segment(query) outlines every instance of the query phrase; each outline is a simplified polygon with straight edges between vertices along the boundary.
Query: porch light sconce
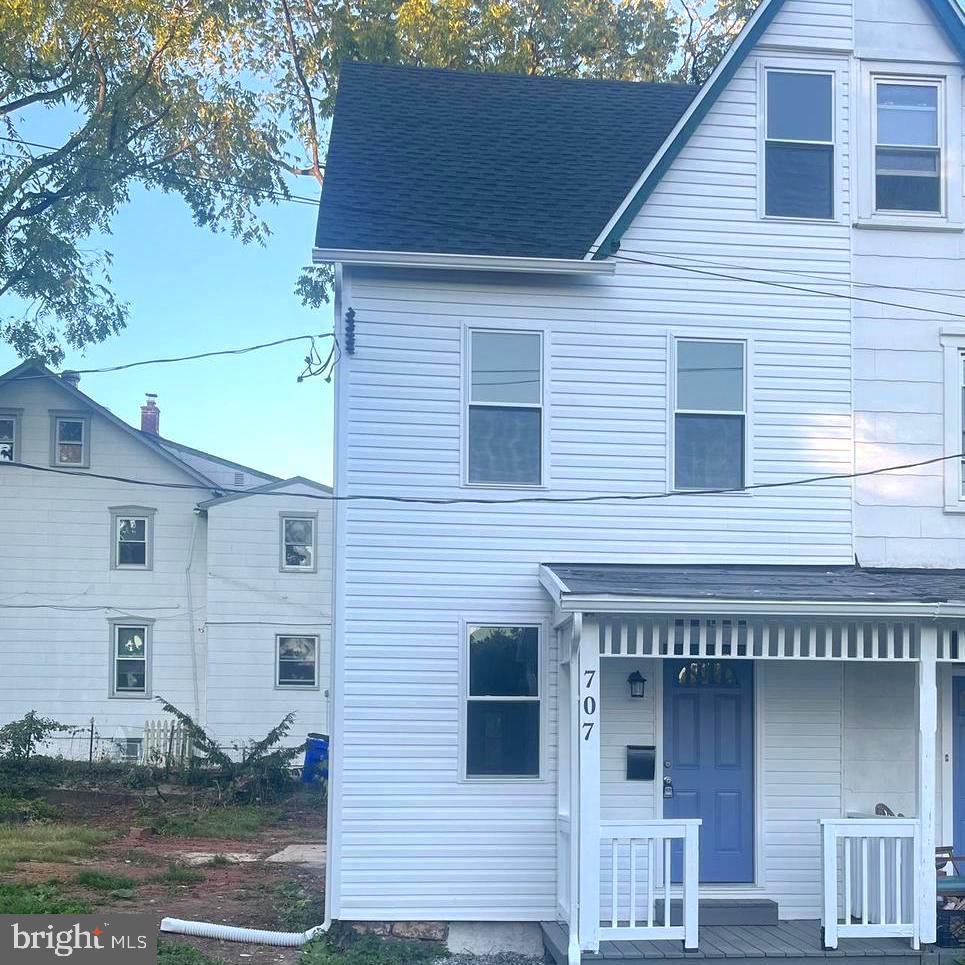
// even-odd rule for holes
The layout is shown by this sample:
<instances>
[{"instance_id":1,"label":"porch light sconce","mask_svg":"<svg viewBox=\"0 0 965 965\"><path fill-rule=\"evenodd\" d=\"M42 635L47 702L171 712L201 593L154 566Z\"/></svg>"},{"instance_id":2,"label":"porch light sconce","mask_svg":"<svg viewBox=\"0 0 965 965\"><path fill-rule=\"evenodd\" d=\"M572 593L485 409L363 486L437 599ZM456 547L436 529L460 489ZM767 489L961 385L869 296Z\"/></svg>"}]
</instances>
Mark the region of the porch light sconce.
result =
<instances>
[{"instance_id":1,"label":"porch light sconce","mask_svg":"<svg viewBox=\"0 0 965 965\"><path fill-rule=\"evenodd\" d=\"M646 679L637 671L635 671L628 676L627 682L631 699L642 699L645 695L645 691Z\"/></svg>"}]
</instances>

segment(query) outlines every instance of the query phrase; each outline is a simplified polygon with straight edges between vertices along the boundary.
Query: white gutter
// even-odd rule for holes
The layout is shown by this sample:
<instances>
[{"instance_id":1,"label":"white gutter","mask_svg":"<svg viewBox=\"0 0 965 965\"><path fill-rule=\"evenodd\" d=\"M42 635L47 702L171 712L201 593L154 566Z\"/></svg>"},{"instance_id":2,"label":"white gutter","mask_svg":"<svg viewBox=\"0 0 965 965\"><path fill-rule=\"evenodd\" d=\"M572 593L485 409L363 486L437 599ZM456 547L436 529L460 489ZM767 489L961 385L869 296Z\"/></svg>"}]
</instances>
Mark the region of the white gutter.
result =
<instances>
[{"instance_id":1,"label":"white gutter","mask_svg":"<svg viewBox=\"0 0 965 965\"><path fill-rule=\"evenodd\" d=\"M314 264L334 263L355 266L486 271L546 274L608 276L615 273L616 262L612 260L594 260L483 255L358 250L329 248L313 248L312 259Z\"/></svg>"}]
</instances>

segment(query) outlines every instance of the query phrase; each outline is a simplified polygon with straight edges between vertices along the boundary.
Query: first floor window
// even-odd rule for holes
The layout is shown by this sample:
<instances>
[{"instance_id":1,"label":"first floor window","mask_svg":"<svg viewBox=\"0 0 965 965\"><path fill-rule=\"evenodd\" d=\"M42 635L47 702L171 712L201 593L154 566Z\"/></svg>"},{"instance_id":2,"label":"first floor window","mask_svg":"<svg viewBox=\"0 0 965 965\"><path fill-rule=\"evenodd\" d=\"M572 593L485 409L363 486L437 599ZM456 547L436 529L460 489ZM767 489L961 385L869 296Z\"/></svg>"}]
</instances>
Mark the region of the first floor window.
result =
<instances>
[{"instance_id":1,"label":"first floor window","mask_svg":"<svg viewBox=\"0 0 965 965\"><path fill-rule=\"evenodd\" d=\"M674 488L679 490L740 489L744 484L745 442L745 343L741 341L677 339L675 345L673 444Z\"/></svg>"},{"instance_id":2,"label":"first floor window","mask_svg":"<svg viewBox=\"0 0 965 965\"><path fill-rule=\"evenodd\" d=\"M542 335L537 332L475 330L470 333L469 354L467 481L471 484L516 485L536 486L542 483L543 391L542 360Z\"/></svg>"},{"instance_id":3,"label":"first floor window","mask_svg":"<svg viewBox=\"0 0 965 965\"><path fill-rule=\"evenodd\" d=\"M113 545L112 550L112 563L115 568L149 569L152 565L153 510L143 510L139 512L134 507L112 510Z\"/></svg>"},{"instance_id":4,"label":"first floor window","mask_svg":"<svg viewBox=\"0 0 965 965\"><path fill-rule=\"evenodd\" d=\"M113 625L113 675L112 688L114 696L146 696L148 692L148 669L149 625L126 623Z\"/></svg>"},{"instance_id":5,"label":"first floor window","mask_svg":"<svg viewBox=\"0 0 965 965\"><path fill-rule=\"evenodd\" d=\"M303 571L315 571L315 518L311 516L291 516L282 516L282 553L281 566L282 570Z\"/></svg>"},{"instance_id":6,"label":"first floor window","mask_svg":"<svg viewBox=\"0 0 965 965\"><path fill-rule=\"evenodd\" d=\"M277 640L277 673L276 682L279 687L294 688L313 688L317 685L318 637L302 635L278 635Z\"/></svg>"},{"instance_id":7,"label":"first floor window","mask_svg":"<svg viewBox=\"0 0 965 965\"><path fill-rule=\"evenodd\" d=\"M940 85L935 82L919 82L878 79L875 83L875 207L877 211L890 211L935 214L942 212L941 104Z\"/></svg>"},{"instance_id":8,"label":"first floor window","mask_svg":"<svg viewBox=\"0 0 965 965\"><path fill-rule=\"evenodd\" d=\"M766 73L765 160L765 215L812 219L831 219L834 215L834 132L833 79L832 74L768 69Z\"/></svg>"},{"instance_id":9,"label":"first floor window","mask_svg":"<svg viewBox=\"0 0 965 965\"><path fill-rule=\"evenodd\" d=\"M52 461L55 465L74 466L88 466L89 456L88 445L89 421L83 417L63 417L59 416L54 418L53 431L53 457Z\"/></svg>"},{"instance_id":10,"label":"first floor window","mask_svg":"<svg viewBox=\"0 0 965 965\"><path fill-rule=\"evenodd\" d=\"M538 777L540 772L540 728L541 708L540 630L538 626L473 626L468 633L468 683L466 729L466 777Z\"/></svg>"},{"instance_id":11,"label":"first floor window","mask_svg":"<svg viewBox=\"0 0 965 965\"><path fill-rule=\"evenodd\" d=\"M17 419L12 415L7 415L0 413L0 461L12 462L16 460L17 434Z\"/></svg>"}]
</instances>

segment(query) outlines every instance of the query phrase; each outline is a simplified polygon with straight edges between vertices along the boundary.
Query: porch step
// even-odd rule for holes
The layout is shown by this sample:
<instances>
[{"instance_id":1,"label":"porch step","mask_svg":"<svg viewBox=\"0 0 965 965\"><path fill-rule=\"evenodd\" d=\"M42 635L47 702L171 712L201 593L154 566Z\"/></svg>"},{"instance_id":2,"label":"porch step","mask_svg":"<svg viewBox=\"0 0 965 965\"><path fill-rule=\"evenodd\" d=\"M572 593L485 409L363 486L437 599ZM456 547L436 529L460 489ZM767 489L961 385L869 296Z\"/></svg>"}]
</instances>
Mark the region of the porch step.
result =
<instances>
[{"instance_id":1,"label":"porch step","mask_svg":"<svg viewBox=\"0 0 965 965\"><path fill-rule=\"evenodd\" d=\"M771 900L762 898L720 899L706 899L699 900L699 922L701 927L708 926L776 925L778 921L778 904ZM670 912L672 925L682 924L682 900L672 898ZM658 900L655 910L656 925L664 925L664 903Z\"/></svg>"}]
</instances>

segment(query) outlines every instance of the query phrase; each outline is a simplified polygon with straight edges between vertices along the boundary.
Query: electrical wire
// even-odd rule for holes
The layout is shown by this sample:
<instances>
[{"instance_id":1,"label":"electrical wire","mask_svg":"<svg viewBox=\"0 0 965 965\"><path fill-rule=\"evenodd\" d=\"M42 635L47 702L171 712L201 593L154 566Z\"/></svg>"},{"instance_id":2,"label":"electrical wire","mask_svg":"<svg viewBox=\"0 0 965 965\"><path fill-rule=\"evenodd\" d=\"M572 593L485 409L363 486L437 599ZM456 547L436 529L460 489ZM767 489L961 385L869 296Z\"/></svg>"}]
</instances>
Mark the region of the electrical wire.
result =
<instances>
[{"instance_id":1,"label":"electrical wire","mask_svg":"<svg viewBox=\"0 0 965 965\"><path fill-rule=\"evenodd\" d=\"M965 451L953 454L855 472L823 474L765 483L755 483L739 487L726 487L681 491L664 491L652 493L601 493L583 496L525 496L496 499L480 497L426 497L362 493L350 494L287 492L283 495L331 503L354 502L375 502L438 506L461 505L486 505L505 506L523 504L578 504L639 502L684 497L739 494L754 491L764 491L824 482L847 481L965 459ZM20 469L47 474L76 476L150 487L181 490L201 490L227 495L258 496L278 496L278 491L261 491L209 486L193 483L178 483L149 480L47 466L38 466L17 462L1 461L0 466L6 471Z\"/></svg>"}]
</instances>

